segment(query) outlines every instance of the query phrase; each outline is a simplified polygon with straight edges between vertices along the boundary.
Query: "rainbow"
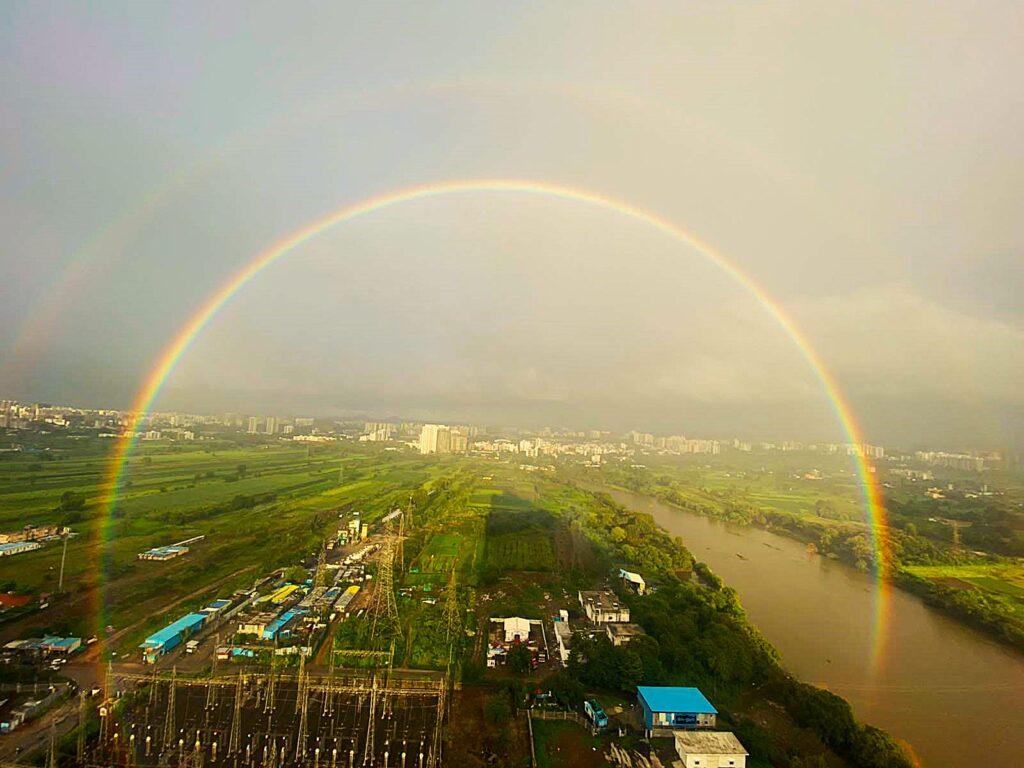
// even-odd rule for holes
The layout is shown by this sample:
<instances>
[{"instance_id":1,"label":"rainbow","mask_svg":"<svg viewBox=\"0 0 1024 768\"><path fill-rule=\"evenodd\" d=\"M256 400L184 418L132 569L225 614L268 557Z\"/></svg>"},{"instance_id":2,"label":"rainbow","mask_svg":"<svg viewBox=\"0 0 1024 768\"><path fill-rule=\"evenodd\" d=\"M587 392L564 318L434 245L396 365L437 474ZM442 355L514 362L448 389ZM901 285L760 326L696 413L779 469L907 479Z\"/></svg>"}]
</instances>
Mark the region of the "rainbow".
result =
<instances>
[{"instance_id":1,"label":"rainbow","mask_svg":"<svg viewBox=\"0 0 1024 768\"><path fill-rule=\"evenodd\" d=\"M135 397L131 408L137 421L149 413L171 373L196 338L231 298L272 264L333 227L377 211L409 202L448 195L499 193L537 196L592 206L638 221L710 259L751 294L794 342L825 391L848 442L859 446L864 440L839 386L805 336L783 309L748 275L709 245L661 216L620 200L583 189L553 183L510 178L456 180L416 186L375 196L340 208L287 235L256 256L211 294L166 346ZM854 450L854 459L875 558L876 587L874 618L874 640L871 665L874 670L883 656L888 618L889 589L886 579L890 557L885 510L871 467L862 453ZM131 427L118 444L108 465L99 534L103 544L107 539L117 495L135 440Z\"/></svg>"}]
</instances>

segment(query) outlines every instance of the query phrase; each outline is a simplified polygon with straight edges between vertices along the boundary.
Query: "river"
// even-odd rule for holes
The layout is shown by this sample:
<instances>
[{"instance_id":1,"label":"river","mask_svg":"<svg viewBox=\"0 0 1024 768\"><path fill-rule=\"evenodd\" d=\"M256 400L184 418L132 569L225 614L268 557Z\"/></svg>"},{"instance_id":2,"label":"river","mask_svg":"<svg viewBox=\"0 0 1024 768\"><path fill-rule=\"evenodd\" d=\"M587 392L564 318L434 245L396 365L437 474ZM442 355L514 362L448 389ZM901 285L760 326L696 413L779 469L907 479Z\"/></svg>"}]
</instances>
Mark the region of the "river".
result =
<instances>
[{"instance_id":1,"label":"river","mask_svg":"<svg viewBox=\"0 0 1024 768\"><path fill-rule=\"evenodd\" d=\"M671 507L648 497L621 491L609 491L618 503L651 513L658 524L683 541L697 559L705 562L737 592L750 619L779 651L786 667L800 679L831 690L849 701L859 719L878 726L910 744L925 768L967 768L981 765L1024 766L1024 657L924 605L916 596L892 589L887 649L878 673L873 675L869 661L873 639L873 581L870 576L838 562L808 552L802 543L756 528L731 525Z\"/></svg>"}]
</instances>

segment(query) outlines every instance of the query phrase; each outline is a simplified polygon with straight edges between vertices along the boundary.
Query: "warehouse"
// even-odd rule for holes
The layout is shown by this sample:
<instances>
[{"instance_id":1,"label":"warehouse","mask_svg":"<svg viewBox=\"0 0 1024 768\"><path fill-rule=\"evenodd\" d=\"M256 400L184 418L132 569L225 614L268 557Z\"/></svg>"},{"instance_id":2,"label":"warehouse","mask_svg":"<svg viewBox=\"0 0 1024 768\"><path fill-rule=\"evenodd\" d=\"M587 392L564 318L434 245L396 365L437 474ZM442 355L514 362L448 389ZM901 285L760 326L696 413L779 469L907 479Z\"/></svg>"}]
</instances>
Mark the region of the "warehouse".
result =
<instances>
[{"instance_id":1,"label":"warehouse","mask_svg":"<svg viewBox=\"0 0 1024 768\"><path fill-rule=\"evenodd\" d=\"M156 662L159 658L179 645L186 639L200 630L208 615L200 613L190 613L150 636L139 646L142 651L144 661L151 664Z\"/></svg>"},{"instance_id":2,"label":"warehouse","mask_svg":"<svg viewBox=\"0 0 1024 768\"><path fill-rule=\"evenodd\" d=\"M41 545L33 541L20 541L0 544L0 556L10 556L34 550L40 549Z\"/></svg>"},{"instance_id":3,"label":"warehouse","mask_svg":"<svg viewBox=\"0 0 1024 768\"><path fill-rule=\"evenodd\" d=\"M699 689L690 687L640 686L636 689L643 712L645 730L650 736L653 731L665 729L715 728L717 711L705 697Z\"/></svg>"}]
</instances>

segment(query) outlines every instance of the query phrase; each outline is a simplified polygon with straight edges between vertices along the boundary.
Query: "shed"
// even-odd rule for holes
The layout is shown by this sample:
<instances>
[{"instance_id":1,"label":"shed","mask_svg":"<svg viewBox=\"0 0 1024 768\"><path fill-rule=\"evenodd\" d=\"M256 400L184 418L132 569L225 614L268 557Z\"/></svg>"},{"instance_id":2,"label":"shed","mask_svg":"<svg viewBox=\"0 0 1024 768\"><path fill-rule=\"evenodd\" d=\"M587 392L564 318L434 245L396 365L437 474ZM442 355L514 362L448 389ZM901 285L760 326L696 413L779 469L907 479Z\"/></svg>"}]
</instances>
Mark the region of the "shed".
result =
<instances>
[{"instance_id":1,"label":"shed","mask_svg":"<svg viewBox=\"0 0 1024 768\"><path fill-rule=\"evenodd\" d=\"M637 594L643 596L646 592L646 582L639 574L622 569L619 569L619 576L625 585Z\"/></svg>"}]
</instances>

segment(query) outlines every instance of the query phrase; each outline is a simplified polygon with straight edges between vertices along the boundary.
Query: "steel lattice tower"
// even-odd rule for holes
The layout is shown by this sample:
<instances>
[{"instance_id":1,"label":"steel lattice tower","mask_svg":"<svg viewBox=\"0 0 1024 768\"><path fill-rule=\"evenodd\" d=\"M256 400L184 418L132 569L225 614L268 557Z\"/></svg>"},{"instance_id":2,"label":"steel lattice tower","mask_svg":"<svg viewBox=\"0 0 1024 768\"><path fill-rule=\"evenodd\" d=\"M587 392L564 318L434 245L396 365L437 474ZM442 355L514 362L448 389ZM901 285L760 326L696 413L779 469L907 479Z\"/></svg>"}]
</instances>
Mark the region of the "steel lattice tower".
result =
<instances>
[{"instance_id":1,"label":"steel lattice tower","mask_svg":"<svg viewBox=\"0 0 1024 768\"><path fill-rule=\"evenodd\" d=\"M401 632L394 592L394 565L396 537L392 521L388 521L380 554L377 561L376 583L374 598L371 607L371 642L376 649L389 648Z\"/></svg>"}]
</instances>

